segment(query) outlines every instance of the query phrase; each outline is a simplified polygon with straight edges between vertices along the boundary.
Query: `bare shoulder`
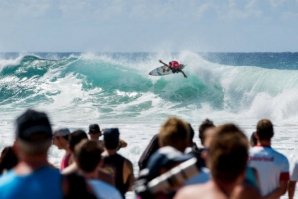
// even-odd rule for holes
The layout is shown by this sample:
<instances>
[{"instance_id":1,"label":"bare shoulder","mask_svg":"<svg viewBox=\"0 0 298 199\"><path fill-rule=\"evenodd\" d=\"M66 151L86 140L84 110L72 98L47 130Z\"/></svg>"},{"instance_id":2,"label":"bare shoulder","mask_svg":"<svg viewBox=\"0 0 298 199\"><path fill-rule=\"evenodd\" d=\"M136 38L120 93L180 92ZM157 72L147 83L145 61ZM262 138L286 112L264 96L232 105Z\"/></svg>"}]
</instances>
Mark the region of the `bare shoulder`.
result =
<instances>
[{"instance_id":1,"label":"bare shoulder","mask_svg":"<svg viewBox=\"0 0 298 199\"><path fill-rule=\"evenodd\" d=\"M124 166L130 168L128 169L133 169L133 165L131 161L127 159L125 159L124 164Z\"/></svg>"},{"instance_id":2,"label":"bare shoulder","mask_svg":"<svg viewBox=\"0 0 298 199\"><path fill-rule=\"evenodd\" d=\"M252 198L257 199L261 199L261 195L258 189L253 186L245 184L243 184L236 187L235 188L232 194L231 199L250 199Z\"/></svg>"},{"instance_id":3,"label":"bare shoulder","mask_svg":"<svg viewBox=\"0 0 298 199\"><path fill-rule=\"evenodd\" d=\"M190 185L192 186L187 186L182 188L178 191L174 197L174 199L182 199L186 198L189 199L193 198L197 198L198 194L199 193L200 193L202 189L202 185Z\"/></svg>"}]
</instances>

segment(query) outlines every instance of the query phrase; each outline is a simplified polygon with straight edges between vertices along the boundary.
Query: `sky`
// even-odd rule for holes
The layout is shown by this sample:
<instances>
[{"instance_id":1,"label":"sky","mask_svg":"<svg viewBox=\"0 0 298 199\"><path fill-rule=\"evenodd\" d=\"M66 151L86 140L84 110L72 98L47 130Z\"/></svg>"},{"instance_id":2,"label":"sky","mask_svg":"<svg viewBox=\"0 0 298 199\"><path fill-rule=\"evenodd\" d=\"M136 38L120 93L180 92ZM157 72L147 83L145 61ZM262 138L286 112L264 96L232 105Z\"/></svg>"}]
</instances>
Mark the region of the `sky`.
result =
<instances>
[{"instance_id":1,"label":"sky","mask_svg":"<svg viewBox=\"0 0 298 199\"><path fill-rule=\"evenodd\" d=\"M183 51L204 52L298 52L298 0L0 0L0 52L158 52L162 51L175 52Z\"/></svg>"}]
</instances>

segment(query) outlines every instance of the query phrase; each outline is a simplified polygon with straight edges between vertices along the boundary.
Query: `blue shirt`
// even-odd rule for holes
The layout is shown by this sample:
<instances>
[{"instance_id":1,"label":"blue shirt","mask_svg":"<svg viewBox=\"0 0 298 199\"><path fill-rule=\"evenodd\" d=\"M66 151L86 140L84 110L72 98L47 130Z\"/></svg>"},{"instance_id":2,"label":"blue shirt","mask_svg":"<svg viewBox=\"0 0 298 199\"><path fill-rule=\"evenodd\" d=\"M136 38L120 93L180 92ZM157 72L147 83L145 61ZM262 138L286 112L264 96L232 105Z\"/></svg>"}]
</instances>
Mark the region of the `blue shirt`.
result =
<instances>
[{"instance_id":1,"label":"blue shirt","mask_svg":"<svg viewBox=\"0 0 298 199\"><path fill-rule=\"evenodd\" d=\"M45 166L27 175L17 175L13 169L4 174L0 178L0 198L3 199L63 199L62 182L62 176L59 170L48 166Z\"/></svg>"}]
</instances>

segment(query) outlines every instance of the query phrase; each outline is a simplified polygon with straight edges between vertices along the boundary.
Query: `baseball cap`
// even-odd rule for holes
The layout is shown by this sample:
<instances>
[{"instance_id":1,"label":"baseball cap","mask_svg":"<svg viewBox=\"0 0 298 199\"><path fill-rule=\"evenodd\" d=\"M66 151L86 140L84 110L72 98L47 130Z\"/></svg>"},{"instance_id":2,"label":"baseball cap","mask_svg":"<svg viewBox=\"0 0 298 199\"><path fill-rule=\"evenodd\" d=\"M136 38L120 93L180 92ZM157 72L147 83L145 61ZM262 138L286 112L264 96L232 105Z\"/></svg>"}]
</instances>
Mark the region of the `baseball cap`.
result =
<instances>
[{"instance_id":1,"label":"baseball cap","mask_svg":"<svg viewBox=\"0 0 298 199\"><path fill-rule=\"evenodd\" d=\"M152 179L158 176L160 171L162 167L166 168L171 169L175 164L183 162L190 159L194 157L193 155L189 154L185 154L170 146L166 146L157 150L150 158L147 164L146 170L147 168L148 170L148 177Z\"/></svg>"},{"instance_id":2,"label":"baseball cap","mask_svg":"<svg viewBox=\"0 0 298 199\"><path fill-rule=\"evenodd\" d=\"M117 128L107 128L105 129L104 130L104 142L107 143L119 142L119 129Z\"/></svg>"},{"instance_id":3,"label":"baseball cap","mask_svg":"<svg viewBox=\"0 0 298 199\"><path fill-rule=\"evenodd\" d=\"M16 119L16 131L15 133L16 137L24 141L31 142L38 142L47 140L52 139L52 131L50 122L46 113L33 110L34 109L28 109Z\"/></svg>"},{"instance_id":4,"label":"baseball cap","mask_svg":"<svg viewBox=\"0 0 298 199\"><path fill-rule=\"evenodd\" d=\"M53 131L53 136L65 136L70 134L70 130L68 128L64 127L59 127Z\"/></svg>"},{"instance_id":5,"label":"baseball cap","mask_svg":"<svg viewBox=\"0 0 298 199\"><path fill-rule=\"evenodd\" d=\"M90 124L89 127L89 133L93 134L97 134L100 133L100 128L98 124Z\"/></svg>"}]
</instances>

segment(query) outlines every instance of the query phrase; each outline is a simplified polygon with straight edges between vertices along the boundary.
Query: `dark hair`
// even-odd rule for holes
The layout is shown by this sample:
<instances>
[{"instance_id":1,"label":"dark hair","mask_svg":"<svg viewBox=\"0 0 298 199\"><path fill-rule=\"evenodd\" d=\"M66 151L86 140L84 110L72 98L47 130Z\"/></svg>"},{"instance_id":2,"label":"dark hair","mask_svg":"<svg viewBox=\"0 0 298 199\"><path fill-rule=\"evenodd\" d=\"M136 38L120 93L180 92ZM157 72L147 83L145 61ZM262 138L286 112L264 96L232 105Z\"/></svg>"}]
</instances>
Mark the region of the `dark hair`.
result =
<instances>
[{"instance_id":1,"label":"dark hair","mask_svg":"<svg viewBox=\"0 0 298 199\"><path fill-rule=\"evenodd\" d=\"M207 119L204 120L199 127L199 137L201 141L202 145L204 142L205 136L204 134L206 130L207 129L213 127L215 127L214 123L212 122L214 121L212 121L207 118Z\"/></svg>"},{"instance_id":2,"label":"dark hair","mask_svg":"<svg viewBox=\"0 0 298 199\"><path fill-rule=\"evenodd\" d=\"M255 135L255 133L254 131L251 135L250 140L250 145L253 147L257 145L257 139Z\"/></svg>"},{"instance_id":3,"label":"dark hair","mask_svg":"<svg viewBox=\"0 0 298 199\"><path fill-rule=\"evenodd\" d=\"M238 178L241 173L244 173L247 164L248 154L248 140L244 133L234 124L227 124L220 126L215 129L215 134L209 148L209 160L211 163L211 168L210 168L212 176L216 179L221 180L227 182L234 182Z\"/></svg>"},{"instance_id":4,"label":"dark hair","mask_svg":"<svg viewBox=\"0 0 298 199\"><path fill-rule=\"evenodd\" d=\"M80 141L84 139L88 139L88 137L85 131L81 130L77 130L73 132L69 135L69 146L72 151L74 151L75 145L79 143Z\"/></svg>"},{"instance_id":5,"label":"dark hair","mask_svg":"<svg viewBox=\"0 0 298 199\"><path fill-rule=\"evenodd\" d=\"M119 139L118 141L112 142L105 142L105 148L110 150L117 149L119 145Z\"/></svg>"},{"instance_id":6,"label":"dark hair","mask_svg":"<svg viewBox=\"0 0 298 199\"><path fill-rule=\"evenodd\" d=\"M95 199L97 198L92 190L91 191L84 177L76 172L74 172L64 176L68 183L69 189L68 194L67 192L63 199L74 199L78 198L91 199Z\"/></svg>"},{"instance_id":7,"label":"dark hair","mask_svg":"<svg viewBox=\"0 0 298 199\"><path fill-rule=\"evenodd\" d=\"M190 132L189 136L191 143L193 140L194 134L195 134L194 130L191 125L192 124L188 123L189 128L189 132Z\"/></svg>"},{"instance_id":8,"label":"dark hair","mask_svg":"<svg viewBox=\"0 0 298 199\"><path fill-rule=\"evenodd\" d=\"M256 133L257 133L259 139L262 140L269 140L273 137L274 133L273 129L273 125L270 120L266 119L263 119L259 121L257 125L257 129Z\"/></svg>"},{"instance_id":9,"label":"dark hair","mask_svg":"<svg viewBox=\"0 0 298 199\"><path fill-rule=\"evenodd\" d=\"M95 170L98 165L101 159L101 153L103 152L103 148L100 143L101 142L89 140L82 140L80 143L75 146L75 150L74 154L76 159L78 160L78 164L79 168L86 172L91 172Z\"/></svg>"},{"instance_id":10,"label":"dark hair","mask_svg":"<svg viewBox=\"0 0 298 199\"><path fill-rule=\"evenodd\" d=\"M11 146L9 146L4 148L1 154L0 161L0 174L2 174L4 170L9 170L16 166L18 162L18 159Z\"/></svg>"}]
</instances>

